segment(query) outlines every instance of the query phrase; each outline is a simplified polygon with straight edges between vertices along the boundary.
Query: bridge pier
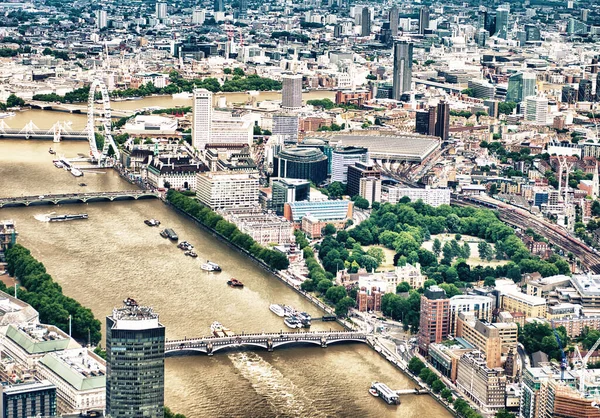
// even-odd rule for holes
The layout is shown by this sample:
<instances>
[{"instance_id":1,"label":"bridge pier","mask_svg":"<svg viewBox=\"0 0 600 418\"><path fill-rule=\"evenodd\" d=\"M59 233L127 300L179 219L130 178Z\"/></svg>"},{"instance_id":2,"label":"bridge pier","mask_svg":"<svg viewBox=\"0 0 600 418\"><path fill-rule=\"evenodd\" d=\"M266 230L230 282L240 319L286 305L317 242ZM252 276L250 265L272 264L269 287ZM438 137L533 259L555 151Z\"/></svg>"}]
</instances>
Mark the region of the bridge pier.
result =
<instances>
[{"instance_id":1,"label":"bridge pier","mask_svg":"<svg viewBox=\"0 0 600 418\"><path fill-rule=\"evenodd\" d=\"M322 348L326 348L327 346L327 339L324 337L322 337L321 340L321 346Z\"/></svg>"},{"instance_id":2,"label":"bridge pier","mask_svg":"<svg viewBox=\"0 0 600 418\"><path fill-rule=\"evenodd\" d=\"M213 347L212 343L208 343L207 346L207 354L210 356L214 355L213 354Z\"/></svg>"},{"instance_id":3,"label":"bridge pier","mask_svg":"<svg viewBox=\"0 0 600 418\"><path fill-rule=\"evenodd\" d=\"M270 337L267 341L267 350L270 352L274 351L273 350L273 341Z\"/></svg>"}]
</instances>

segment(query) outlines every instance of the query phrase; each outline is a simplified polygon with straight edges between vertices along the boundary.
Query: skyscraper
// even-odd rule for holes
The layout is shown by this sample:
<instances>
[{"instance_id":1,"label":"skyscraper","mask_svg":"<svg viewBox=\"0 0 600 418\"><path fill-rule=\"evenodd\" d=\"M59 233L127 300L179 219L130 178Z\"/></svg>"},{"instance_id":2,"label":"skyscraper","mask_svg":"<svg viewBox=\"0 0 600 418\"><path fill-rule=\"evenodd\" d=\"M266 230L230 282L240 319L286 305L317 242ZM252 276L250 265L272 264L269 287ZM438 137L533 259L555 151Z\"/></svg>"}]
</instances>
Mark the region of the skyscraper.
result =
<instances>
[{"instance_id":1,"label":"skyscraper","mask_svg":"<svg viewBox=\"0 0 600 418\"><path fill-rule=\"evenodd\" d=\"M398 8L395 4L390 10L389 15L389 29L390 27L392 37L398 36L399 14L399 10Z\"/></svg>"},{"instance_id":2,"label":"skyscraper","mask_svg":"<svg viewBox=\"0 0 600 418\"><path fill-rule=\"evenodd\" d=\"M107 355L106 364L107 369L106 384L106 413L114 418L128 417L135 418L142 418L146 417L157 418L164 416L164 373L165 329L163 325L159 323L159 317L151 307L140 306L134 301L129 298L125 306L114 309L112 315L107 317L106 324L106 351Z\"/></svg>"},{"instance_id":3,"label":"skyscraper","mask_svg":"<svg viewBox=\"0 0 600 418\"><path fill-rule=\"evenodd\" d=\"M444 290L435 284L424 291L424 293L421 297L420 318L420 326L418 336L418 342L419 350L423 355L427 355L430 343L439 343L448 336L449 330L449 325L450 311L449 307L450 299L448 299Z\"/></svg>"},{"instance_id":4,"label":"skyscraper","mask_svg":"<svg viewBox=\"0 0 600 418\"><path fill-rule=\"evenodd\" d=\"M589 102L593 101L592 84L591 80L583 79L579 82L578 91L578 101L581 102Z\"/></svg>"},{"instance_id":5,"label":"skyscraper","mask_svg":"<svg viewBox=\"0 0 600 418\"><path fill-rule=\"evenodd\" d=\"M523 101L525 97L536 95L536 83L537 79L535 73L516 73L509 77L506 101L511 101L517 103L519 103Z\"/></svg>"},{"instance_id":6,"label":"skyscraper","mask_svg":"<svg viewBox=\"0 0 600 418\"><path fill-rule=\"evenodd\" d=\"M205 147L210 141L212 125L212 112L213 108L212 103L212 93L206 89L195 89L193 93L193 107L192 144L194 147L200 150L205 148Z\"/></svg>"},{"instance_id":7,"label":"skyscraper","mask_svg":"<svg viewBox=\"0 0 600 418\"><path fill-rule=\"evenodd\" d=\"M411 90L412 74L413 48L413 43L405 41L399 41L394 44L394 62L393 85L393 90L392 99L396 100L400 100L400 98L403 93Z\"/></svg>"},{"instance_id":8,"label":"skyscraper","mask_svg":"<svg viewBox=\"0 0 600 418\"><path fill-rule=\"evenodd\" d=\"M495 34L498 38L507 39L508 31L508 26L509 14L510 10L506 6L502 6L497 9L496 14L496 32Z\"/></svg>"},{"instance_id":9,"label":"skyscraper","mask_svg":"<svg viewBox=\"0 0 600 418\"><path fill-rule=\"evenodd\" d=\"M361 15L362 16L361 21L361 36L365 37L370 35L371 31L371 20L370 9L366 6L362 8Z\"/></svg>"},{"instance_id":10,"label":"skyscraper","mask_svg":"<svg viewBox=\"0 0 600 418\"><path fill-rule=\"evenodd\" d=\"M155 8L155 12L157 19L165 19L167 16L167 4L162 2L157 2Z\"/></svg>"},{"instance_id":11,"label":"skyscraper","mask_svg":"<svg viewBox=\"0 0 600 418\"><path fill-rule=\"evenodd\" d=\"M225 11L224 0L214 0L214 12L223 12Z\"/></svg>"},{"instance_id":12,"label":"skyscraper","mask_svg":"<svg viewBox=\"0 0 600 418\"><path fill-rule=\"evenodd\" d=\"M203 25L205 20L206 14L205 10L198 9L193 11L192 18L192 23L195 24L199 25Z\"/></svg>"},{"instance_id":13,"label":"skyscraper","mask_svg":"<svg viewBox=\"0 0 600 418\"><path fill-rule=\"evenodd\" d=\"M530 96L525 98L525 121L532 122L537 124L544 125L547 123L548 105L548 100L546 97Z\"/></svg>"},{"instance_id":14,"label":"skyscraper","mask_svg":"<svg viewBox=\"0 0 600 418\"><path fill-rule=\"evenodd\" d=\"M247 0L239 0L239 4L238 8L234 14L235 18L241 19L245 19L247 16L247 6L248 8Z\"/></svg>"},{"instance_id":15,"label":"skyscraper","mask_svg":"<svg viewBox=\"0 0 600 418\"><path fill-rule=\"evenodd\" d=\"M430 16L429 18L430 11L428 6L422 6L420 10L419 17L419 34L424 34L425 29L429 29L429 24Z\"/></svg>"},{"instance_id":16,"label":"skyscraper","mask_svg":"<svg viewBox=\"0 0 600 418\"><path fill-rule=\"evenodd\" d=\"M449 117L450 107L448 103L443 100L438 103L437 108L437 119L435 127L435 135L441 138L442 142L448 140L449 134Z\"/></svg>"},{"instance_id":17,"label":"skyscraper","mask_svg":"<svg viewBox=\"0 0 600 418\"><path fill-rule=\"evenodd\" d=\"M96 26L98 29L102 29L106 27L107 27L107 12L104 10L97 10L96 13Z\"/></svg>"},{"instance_id":18,"label":"skyscraper","mask_svg":"<svg viewBox=\"0 0 600 418\"><path fill-rule=\"evenodd\" d=\"M302 75L298 74L283 74L282 77L282 108L289 110L296 110L302 108Z\"/></svg>"}]
</instances>

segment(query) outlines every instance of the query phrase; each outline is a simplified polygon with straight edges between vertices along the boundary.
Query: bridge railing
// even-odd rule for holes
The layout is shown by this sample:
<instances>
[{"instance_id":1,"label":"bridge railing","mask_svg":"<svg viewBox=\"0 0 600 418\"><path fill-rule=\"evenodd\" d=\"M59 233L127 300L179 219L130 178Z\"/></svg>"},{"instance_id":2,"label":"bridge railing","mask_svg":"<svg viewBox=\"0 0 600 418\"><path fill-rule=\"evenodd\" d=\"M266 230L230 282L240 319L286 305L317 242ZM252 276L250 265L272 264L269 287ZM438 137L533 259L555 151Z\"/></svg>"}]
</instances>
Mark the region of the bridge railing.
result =
<instances>
[{"instance_id":1,"label":"bridge railing","mask_svg":"<svg viewBox=\"0 0 600 418\"><path fill-rule=\"evenodd\" d=\"M367 335L365 333L357 332L348 332L342 331L338 332L322 331L314 331L316 332L304 333L263 333L241 334L228 337L224 337L208 336L204 337L175 340L167 340L164 344L179 344L183 343L188 344L193 344L215 342L228 342L237 340L248 341L263 341L269 338L279 339L313 338L317 339L325 336L331 339L348 337L366 339Z\"/></svg>"}]
</instances>

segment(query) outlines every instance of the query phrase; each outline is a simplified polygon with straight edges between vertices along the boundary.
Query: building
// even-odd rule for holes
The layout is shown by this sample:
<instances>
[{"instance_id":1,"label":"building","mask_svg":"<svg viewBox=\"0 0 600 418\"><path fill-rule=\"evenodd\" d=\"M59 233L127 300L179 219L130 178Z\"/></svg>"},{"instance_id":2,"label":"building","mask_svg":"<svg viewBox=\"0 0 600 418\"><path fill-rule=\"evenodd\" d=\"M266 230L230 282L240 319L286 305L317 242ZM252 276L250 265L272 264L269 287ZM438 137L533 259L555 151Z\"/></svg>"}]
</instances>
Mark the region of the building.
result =
<instances>
[{"instance_id":1,"label":"building","mask_svg":"<svg viewBox=\"0 0 600 418\"><path fill-rule=\"evenodd\" d=\"M481 410L485 414L492 414L505 407L506 379L501 368L496 368L492 369L487 366L485 357L480 351L475 351L462 356L459 362L456 383L457 389L465 396L471 399Z\"/></svg>"},{"instance_id":2,"label":"building","mask_svg":"<svg viewBox=\"0 0 600 418\"><path fill-rule=\"evenodd\" d=\"M421 297L420 324L419 332L417 337L418 339L419 350L423 355L427 355L429 344L434 343L439 343L449 335L449 300L446 296L446 292L441 288L434 285L425 290Z\"/></svg>"},{"instance_id":3,"label":"building","mask_svg":"<svg viewBox=\"0 0 600 418\"><path fill-rule=\"evenodd\" d=\"M33 368L42 357L48 353L68 349L72 341L66 334L59 329L53 326L34 323L25 323L27 324L8 325L3 340L3 353L8 355L15 360L18 365L29 369ZM77 345L74 341L73 344Z\"/></svg>"},{"instance_id":4,"label":"building","mask_svg":"<svg viewBox=\"0 0 600 418\"><path fill-rule=\"evenodd\" d=\"M451 380L452 382L456 382L458 370L458 364L461 357L465 354L472 351L473 347L464 340L454 340L454 344L450 345L450 339L443 343L434 343L429 345L429 363L444 376Z\"/></svg>"},{"instance_id":5,"label":"building","mask_svg":"<svg viewBox=\"0 0 600 418\"><path fill-rule=\"evenodd\" d=\"M365 37L370 36L371 30L371 16L369 7L365 6L363 6L361 12L361 36Z\"/></svg>"},{"instance_id":6,"label":"building","mask_svg":"<svg viewBox=\"0 0 600 418\"><path fill-rule=\"evenodd\" d=\"M312 237L320 237L321 230L326 224L331 223L339 230L344 227L348 219L352 219L353 211L353 202L345 200L327 200L314 202L310 201L294 202L285 203L284 208L284 217L295 224L299 226Z\"/></svg>"},{"instance_id":7,"label":"building","mask_svg":"<svg viewBox=\"0 0 600 418\"><path fill-rule=\"evenodd\" d=\"M106 403L106 362L94 353L85 348L75 348L46 354L40 361L37 369L39 375L50 382L56 387L57 397L57 409L60 414L85 414L91 411L103 411Z\"/></svg>"},{"instance_id":8,"label":"building","mask_svg":"<svg viewBox=\"0 0 600 418\"><path fill-rule=\"evenodd\" d=\"M281 150L273 159L273 176L279 177L305 179L312 181L317 185L323 182L327 178L328 166L327 157L317 148L311 148L292 147Z\"/></svg>"},{"instance_id":9,"label":"building","mask_svg":"<svg viewBox=\"0 0 600 418\"><path fill-rule=\"evenodd\" d=\"M536 92L536 83L537 79L535 73L524 73L520 72L509 76L506 100L521 104L525 97L531 96L535 96Z\"/></svg>"},{"instance_id":10,"label":"building","mask_svg":"<svg viewBox=\"0 0 600 418\"><path fill-rule=\"evenodd\" d=\"M392 99L399 101L403 93L407 92L411 90L412 76L413 52L413 43L405 41L398 41L394 43L394 59Z\"/></svg>"},{"instance_id":11,"label":"building","mask_svg":"<svg viewBox=\"0 0 600 418\"><path fill-rule=\"evenodd\" d=\"M414 266L408 263L403 266L397 266L394 271L383 273L383 277L388 284L387 288L392 292L395 292L395 290L400 283L404 282L408 283L411 288L416 289L422 288L427 277L421 273L421 267L419 263Z\"/></svg>"},{"instance_id":12,"label":"building","mask_svg":"<svg viewBox=\"0 0 600 418\"><path fill-rule=\"evenodd\" d=\"M576 103L578 94L578 90L574 87L571 85L563 85L561 91L561 102L563 103L572 104Z\"/></svg>"},{"instance_id":13,"label":"building","mask_svg":"<svg viewBox=\"0 0 600 418\"><path fill-rule=\"evenodd\" d=\"M364 103L369 101L373 99L373 94L372 90L338 90L336 93L335 100L336 104L355 104L362 108Z\"/></svg>"},{"instance_id":14,"label":"building","mask_svg":"<svg viewBox=\"0 0 600 418\"><path fill-rule=\"evenodd\" d=\"M56 387L46 380L39 381L41 382L25 383L5 386L0 384L0 390L2 394L2 401L0 405L0 417L5 418L49 417L57 416Z\"/></svg>"},{"instance_id":15,"label":"building","mask_svg":"<svg viewBox=\"0 0 600 418\"><path fill-rule=\"evenodd\" d=\"M147 167L147 180L149 184L156 188L164 188L168 186L174 189L183 189L195 191L196 187L198 173L208 171L208 167L198 161L194 161L188 157L161 157L155 156Z\"/></svg>"},{"instance_id":16,"label":"building","mask_svg":"<svg viewBox=\"0 0 600 418\"><path fill-rule=\"evenodd\" d=\"M197 174L196 196L200 202L214 210L253 206L258 205L258 197L259 177L257 172L242 172L221 171L217 172L206 172Z\"/></svg>"},{"instance_id":17,"label":"building","mask_svg":"<svg viewBox=\"0 0 600 418\"><path fill-rule=\"evenodd\" d=\"M393 37L398 36L399 16L399 10L397 6L393 5L390 10L389 13L389 27L391 32L391 36Z\"/></svg>"},{"instance_id":18,"label":"building","mask_svg":"<svg viewBox=\"0 0 600 418\"><path fill-rule=\"evenodd\" d=\"M282 137L285 143L298 143L299 121L298 115L290 113L280 113L273 115L273 127L272 134L277 135Z\"/></svg>"},{"instance_id":19,"label":"building","mask_svg":"<svg viewBox=\"0 0 600 418\"><path fill-rule=\"evenodd\" d=\"M214 12L225 12L225 9L224 0L214 0Z\"/></svg>"},{"instance_id":20,"label":"building","mask_svg":"<svg viewBox=\"0 0 600 418\"><path fill-rule=\"evenodd\" d=\"M541 125L545 125L547 123L548 111L548 99L545 97L531 96L525 97L525 119L526 121Z\"/></svg>"},{"instance_id":21,"label":"building","mask_svg":"<svg viewBox=\"0 0 600 418\"><path fill-rule=\"evenodd\" d=\"M238 117L213 117L211 124L211 131L209 141L210 144L239 144L249 146L251 146L253 142L253 131L254 125L252 121Z\"/></svg>"},{"instance_id":22,"label":"building","mask_svg":"<svg viewBox=\"0 0 600 418\"><path fill-rule=\"evenodd\" d=\"M476 295L458 295L450 298L450 320L449 333L452 335L456 335L456 326L459 313L472 313L476 319L486 322L491 322L492 318L492 311L495 306L495 302L491 297Z\"/></svg>"},{"instance_id":23,"label":"building","mask_svg":"<svg viewBox=\"0 0 600 418\"><path fill-rule=\"evenodd\" d=\"M203 25L206 18L206 11L201 9L197 9L193 11L192 18L192 23L198 25Z\"/></svg>"},{"instance_id":24,"label":"building","mask_svg":"<svg viewBox=\"0 0 600 418\"><path fill-rule=\"evenodd\" d=\"M134 118L128 119L123 128L130 136L135 137L179 137L178 128L178 122L176 118L167 117L155 115L136 115Z\"/></svg>"},{"instance_id":25,"label":"building","mask_svg":"<svg viewBox=\"0 0 600 418\"><path fill-rule=\"evenodd\" d=\"M496 90L495 86L489 82L485 80L479 79L473 79L468 81L468 88L473 90L473 97L477 98L486 99L495 99Z\"/></svg>"},{"instance_id":26,"label":"building","mask_svg":"<svg viewBox=\"0 0 600 418\"><path fill-rule=\"evenodd\" d=\"M449 137L449 125L450 107L448 103L443 100L438 103L437 108L437 120L435 126L435 136L437 136L443 141L447 141Z\"/></svg>"},{"instance_id":27,"label":"building","mask_svg":"<svg viewBox=\"0 0 600 418\"><path fill-rule=\"evenodd\" d=\"M243 19L247 18L247 9L248 7L247 0L239 0L238 4L238 8L234 13L234 17L239 19Z\"/></svg>"},{"instance_id":28,"label":"building","mask_svg":"<svg viewBox=\"0 0 600 418\"><path fill-rule=\"evenodd\" d=\"M294 242L294 227L289 221L284 218L271 213L264 213L259 206L250 208L245 207L225 209L220 212L226 220L236 225L241 232L249 235L262 246L267 246L273 244L284 245L288 245Z\"/></svg>"},{"instance_id":29,"label":"building","mask_svg":"<svg viewBox=\"0 0 600 418\"><path fill-rule=\"evenodd\" d=\"M578 87L578 91L577 100L580 102L590 102L594 101L594 96L592 88L592 81L586 79L582 79L579 83Z\"/></svg>"},{"instance_id":30,"label":"building","mask_svg":"<svg viewBox=\"0 0 600 418\"><path fill-rule=\"evenodd\" d=\"M429 29L430 17L430 11L428 6L423 6L420 8L419 15L419 34L424 34L426 29Z\"/></svg>"},{"instance_id":31,"label":"building","mask_svg":"<svg viewBox=\"0 0 600 418\"><path fill-rule=\"evenodd\" d=\"M360 178L360 189L358 195L368 201L370 207L375 202L381 202L381 191L382 183L381 179L373 177L368 177L366 178Z\"/></svg>"},{"instance_id":32,"label":"building","mask_svg":"<svg viewBox=\"0 0 600 418\"><path fill-rule=\"evenodd\" d=\"M510 10L508 5L503 5L496 10L496 31L495 36L502 39L507 39L509 29L508 25L509 17Z\"/></svg>"},{"instance_id":33,"label":"building","mask_svg":"<svg viewBox=\"0 0 600 418\"><path fill-rule=\"evenodd\" d=\"M522 388L520 404L519 416L525 418L533 418L554 416L554 408L556 388L555 383L559 381L566 387L576 387L578 378L575 371L566 370L562 371L558 364L546 364L539 367L528 367L524 368L522 376ZM592 418L592 415L583 415L588 418ZM571 417L575 417L574 413Z\"/></svg>"},{"instance_id":34,"label":"building","mask_svg":"<svg viewBox=\"0 0 600 418\"><path fill-rule=\"evenodd\" d=\"M157 2L155 8L155 10L156 18L160 20L168 18L167 17L167 4L162 2Z\"/></svg>"},{"instance_id":35,"label":"building","mask_svg":"<svg viewBox=\"0 0 600 418\"><path fill-rule=\"evenodd\" d=\"M16 243L17 232L16 231L14 221L10 220L0 220L0 252L8 249L8 248Z\"/></svg>"},{"instance_id":36,"label":"building","mask_svg":"<svg viewBox=\"0 0 600 418\"><path fill-rule=\"evenodd\" d=\"M546 298L550 293L558 287L562 287L570 285L571 281L571 277L564 275L557 275L543 278L531 278L526 281L526 294Z\"/></svg>"},{"instance_id":37,"label":"building","mask_svg":"<svg viewBox=\"0 0 600 418\"><path fill-rule=\"evenodd\" d=\"M282 77L282 108L289 111L299 110L302 106L302 74L284 74Z\"/></svg>"},{"instance_id":38,"label":"building","mask_svg":"<svg viewBox=\"0 0 600 418\"><path fill-rule=\"evenodd\" d=\"M306 180L285 178L271 178L272 198L271 208L280 216L283 215L285 203L301 201L308 201L310 197L310 182Z\"/></svg>"},{"instance_id":39,"label":"building","mask_svg":"<svg viewBox=\"0 0 600 418\"><path fill-rule=\"evenodd\" d=\"M108 25L107 15L107 11L105 10L96 10L96 27L99 29L103 29L107 27Z\"/></svg>"},{"instance_id":40,"label":"building","mask_svg":"<svg viewBox=\"0 0 600 418\"><path fill-rule=\"evenodd\" d=\"M382 293L379 289L375 288L367 289L366 287L362 287L357 294L356 300L357 304L358 311L363 312L381 312L381 303Z\"/></svg>"},{"instance_id":41,"label":"building","mask_svg":"<svg viewBox=\"0 0 600 418\"><path fill-rule=\"evenodd\" d=\"M353 165L348 166L347 171L347 194L350 196L361 195L361 180L370 178L375 179L381 179L381 170L372 164L362 162L358 162ZM381 185L379 185L379 199L381 196Z\"/></svg>"},{"instance_id":42,"label":"building","mask_svg":"<svg viewBox=\"0 0 600 418\"><path fill-rule=\"evenodd\" d=\"M192 136L192 145L199 150L203 150L207 144L211 142L213 105L212 104L213 97L212 92L206 89L195 89L193 93L193 113Z\"/></svg>"},{"instance_id":43,"label":"building","mask_svg":"<svg viewBox=\"0 0 600 418\"><path fill-rule=\"evenodd\" d=\"M445 204L450 206L450 198L451 190L444 188L435 188L433 189L427 186L423 189L419 188L414 188L394 186L384 186L383 190L387 193L387 200L389 203L396 204L404 197L408 197L412 203L413 202L420 200L429 205L436 207Z\"/></svg>"},{"instance_id":44,"label":"building","mask_svg":"<svg viewBox=\"0 0 600 418\"><path fill-rule=\"evenodd\" d=\"M357 163L363 163L365 164L369 162L369 156L368 149L363 147L355 147L350 146L346 147L337 147L333 149L332 155L331 178L332 183L335 181L343 183L347 183L348 179L348 171L349 167Z\"/></svg>"},{"instance_id":45,"label":"building","mask_svg":"<svg viewBox=\"0 0 600 418\"><path fill-rule=\"evenodd\" d=\"M519 312L523 314L528 318L545 318L547 311L547 302L545 298L530 295L520 292L516 284L511 280L496 280L496 289L500 292L501 298L500 308L504 311L512 312Z\"/></svg>"},{"instance_id":46,"label":"building","mask_svg":"<svg viewBox=\"0 0 600 418\"><path fill-rule=\"evenodd\" d=\"M565 327L567 334L570 338L575 338L581 335L587 328L591 330L600 330L600 316L584 316L578 317L574 316L572 317L568 316L566 317L562 317L558 319L552 319L551 322L552 327L554 328L562 326Z\"/></svg>"},{"instance_id":47,"label":"building","mask_svg":"<svg viewBox=\"0 0 600 418\"><path fill-rule=\"evenodd\" d=\"M432 136L436 135L436 107L431 107L426 111L419 111L415 112L416 132L423 135L428 135Z\"/></svg>"},{"instance_id":48,"label":"building","mask_svg":"<svg viewBox=\"0 0 600 418\"><path fill-rule=\"evenodd\" d=\"M128 303L124 307L114 309L112 315L106 318L106 413L114 418L127 417L162 417L164 413L164 367L165 345L165 327L159 323L159 315L150 307L140 306L134 301L128 298Z\"/></svg>"}]
</instances>

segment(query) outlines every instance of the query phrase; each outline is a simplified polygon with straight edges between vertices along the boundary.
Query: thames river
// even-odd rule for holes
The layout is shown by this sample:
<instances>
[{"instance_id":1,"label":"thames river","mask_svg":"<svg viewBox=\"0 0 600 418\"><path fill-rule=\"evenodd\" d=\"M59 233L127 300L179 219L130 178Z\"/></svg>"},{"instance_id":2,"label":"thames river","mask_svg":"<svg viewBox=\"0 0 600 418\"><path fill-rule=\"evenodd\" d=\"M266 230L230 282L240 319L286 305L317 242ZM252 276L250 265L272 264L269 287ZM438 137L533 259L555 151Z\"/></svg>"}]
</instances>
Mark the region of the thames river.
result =
<instances>
[{"instance_id":1,"label":"thames river","mask_svg":"<svg viewBox=\"0 0 600 418\"><path fill-rule=\"evenodd\" d=\"M169 339L208 335L211 322L219 321L236 332L278 331L286 328L280 319L268 310L270 303L285 303L316 316L321 314L315 307L260 268L157 200L132 201L0 209L0 219L14 219L19 234L18 241L28 248L44 264L65 293L91 308L95 315L102 320L128 296L157 309ZM403 396L401 406L390 406L368 394L369 383L378 380L395 389L405 389L415 386L409 379L365 345L351 344L321 348L316 346L281 349L271 353L262 351L224 352L210 357L202 355L166 359L166 405L188 417L395 417L443 417L452 416L429 396ZM87 143L0 140L0 197L88 191L111 191L133 188L110 170L99 170L79 178L53 166L49 146L68 157L88 153ZM191 242L200 256L196 259L187 257L172 243L160 237L158 228L147 227L143 222L147 218L160 219L162 226L174 228L182 240ZM34 216L52 212L60 214L87 212L89 220L55 223L39 222ZM218 274L202 272L199 265L207 259L219 263L224 270ZM232 289L224 283L233 276L245 282L244 289ZM313 330L339 329L338 324L314 322ZM88 186L78 186L83 180Z\"/></svg>"}]
</instances>

